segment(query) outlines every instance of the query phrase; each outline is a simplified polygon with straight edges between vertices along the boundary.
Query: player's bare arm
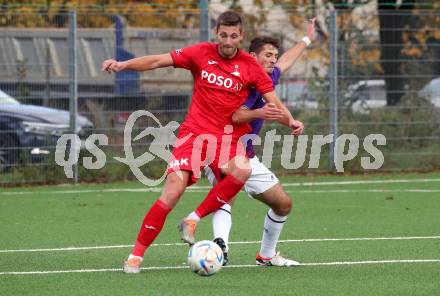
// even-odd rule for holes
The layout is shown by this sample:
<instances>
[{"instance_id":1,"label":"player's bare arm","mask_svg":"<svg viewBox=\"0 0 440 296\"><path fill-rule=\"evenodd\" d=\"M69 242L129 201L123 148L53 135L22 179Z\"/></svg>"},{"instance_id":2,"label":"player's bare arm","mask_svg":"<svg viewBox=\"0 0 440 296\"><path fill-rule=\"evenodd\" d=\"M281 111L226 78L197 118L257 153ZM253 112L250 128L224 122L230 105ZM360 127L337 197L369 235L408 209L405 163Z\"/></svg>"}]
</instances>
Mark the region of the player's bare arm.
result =
<instances>
[{"instance_id":1,"label":"player's bare arm","mask_svg":"<svg viewBox=\"0 0 440 296\"><path fill-rule=\"evenodd\" d=\"M146 71L166 67L173 66L173 61L171 56L168 52L167 54L153 55L149 55L131 59L126 61L119 62L113 59L109 59L104 61L102 65L102 71L106 71L110 73L115 72L119 72L123 70L140 71Z\"/></svg>"},{"instance_id":2,"label":"player's bare arm","mask_svg":"<svg viewBox=\"0 0 440 296\"><path fill-rule=\"evenodd\" d=\"M302 41L298 43L293 47L288 50L283 54L281 55L276 64L280 69L283 72L292 66L296 61L302 53L308 46L311 41L315 39L315 24L316 18L310 19L307 29L307 33L306 37L304 37ZM304 38L309 38L307 39Z\"/></svg>"},{"instance_id":3,"label":"player's bare arm","mask_svg":"<svg viewBox=\"0 0 440 296\"><path fill-rule=\"evenodd\" d=\"M272 91L264 94L263 95L264 100L268 103L272 103L273 104L282 111L284 116L282 118L278 119L278 122L291 128L292 130L292 134L295 135L301 135L304 129L304 126L302 122L294 119L290 112L285 105L281 102L277 96L276 97L275 91Z\"/></svg>"},{"instance_id":4,"label":"player's bare arm","mask_svg":"<svg viewBox=\"0 0 440 296\"><path fill-rule=\"evenodd\" d=\"M274 104L270 103L263 106L265 107L254 109L249 109L243 105L239 110L235 111L232 117L232 121L237 124L244 123L251 121L255 119L261 119L273 121L274 120L280 120L284 115L283 111L275 106Z\"/></svg>"}]
</instances>

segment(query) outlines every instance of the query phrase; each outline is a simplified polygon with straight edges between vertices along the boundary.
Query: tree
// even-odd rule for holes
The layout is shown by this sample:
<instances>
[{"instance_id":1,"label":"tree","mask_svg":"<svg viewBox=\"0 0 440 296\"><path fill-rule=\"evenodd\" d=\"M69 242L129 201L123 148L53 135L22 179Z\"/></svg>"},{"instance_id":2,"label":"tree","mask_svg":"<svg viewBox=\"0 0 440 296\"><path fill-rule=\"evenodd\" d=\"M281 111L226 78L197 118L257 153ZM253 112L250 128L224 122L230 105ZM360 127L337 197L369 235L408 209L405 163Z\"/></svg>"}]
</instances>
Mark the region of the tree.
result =
<instances>
[{"instance_id":1,"label":"tree","mask_svg":"<svg viewBox=\"0 0 440 296\"><path fill-rule=\"evenodd\" d=\"M402 0L402 4L400 6L397 4L397 0L392 1L388 0L379 0L378 3L380 30L381 52L381 63L384 74L384 78L386 86L387 96L387 105L391 106L399 103L401 98L404 93L404 82L403 75L405 74L403 70L402 59L403 41L402 36L405 26L410 24L411 12L414 7L414 0Z\"/></svg>"},{"instance_id":2,"label":"tree","mask_svg":"<svg viewBox=\"0 0 440 296\"><path fill-rule=\"evenodd\" d=\"M146 1L136 0L90 0L86 1L74 0L41 0L28 3L21 0L0 0L0 27L66 27L68 19L67 14L69 10L74 9L78 10L78 27L109 27L113 25L109 16L117 14L123 16L127 21L129 26L138 27L172 28L179 27L191 27L197 20L198 6L199 0L150 0Z\"/></svg>"},{"instance_id":3,"label":"tree","mask_svg":"<svg viewBox=\"0 0 440 296\"><path fill-rule=\"evenodd\" d=\"M401 61L409 57L404 52L404 36L411 22L411 19L416 17L412 13L415 7L415 0L378 0L379 24L380 50L380 63L386 86L387 96L387 105L391 106L399 103L401 98L404 93L405 81L404 77L406 73L406 65ZM336 9L350 9L359 4L365 4L366 1L360 0L356 1L342 0L331 1Z\"/></svg>"}]
</instances>

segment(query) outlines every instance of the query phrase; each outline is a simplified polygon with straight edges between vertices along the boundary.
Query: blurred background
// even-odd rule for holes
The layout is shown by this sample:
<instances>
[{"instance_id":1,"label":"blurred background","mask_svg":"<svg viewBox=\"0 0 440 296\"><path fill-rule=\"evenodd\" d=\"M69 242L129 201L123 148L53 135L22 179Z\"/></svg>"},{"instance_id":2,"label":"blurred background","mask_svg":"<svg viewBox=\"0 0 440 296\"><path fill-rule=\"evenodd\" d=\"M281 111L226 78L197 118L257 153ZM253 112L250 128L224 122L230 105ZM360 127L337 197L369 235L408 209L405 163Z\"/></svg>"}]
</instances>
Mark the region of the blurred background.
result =
<instances>
[{"instance_id":1,"label":"blurred background","mask_svg":"<svg viewBox=\"0 0 440 296\"><path fill-rule=\"evenodd\" d=\"M218 15L229 8L240 12L244 18L246 37L243 46L245 50L253 37L264 34L279 37L285 50L291 47L305 35L308 18L317 16L318 32L317 39L290 70L283 74L277 93L296 117L304 122L309 139L306 160L303 166L294 170L286 170L280 163L282 144L276 144L271 166L277 174L316 173L335 173L333 144L323 146L318 168L308 168L312 135L355 134L360 138L359 155L343 165L347 173L370 173L361 167L360 157L369 155L362 146L363 138L370 134L384 134L387 145L377 147L382 151L385 161L379 172L413 171L431 171L440 168L440 6L436 1L293 1L207 1L54 1L46 0L24 4L20 1L3 1L0 5L0 187L24 184L48 184L78 182L103 182L135 179L129 168L112 157L124 157L124 125L134 110L147 110L155 115L164 126L172 120L182 123L192 96L192 77L188 71L170 68L141 73L126 71L111 76L100 71L101 63L109 57L124 60L143 55L165 53L201 41L214 40L212 30ZM55 163L54 152L58 138L65 133L76 133L82 141L92 134L106 134L109 144L101 148L106 154L106 166L96 170L84 169L82 159L91 154L82 148L73 179L66 178L62 167ZM152 178L161 176L167 164L158 158L141 167L144 174ZM148 136L132 143L136 156L146 152L153 138ZM157 126L157 122L144 118L136 122L133 137L149 126ZM265 129L278 128L278 134L289 134L286 129L277 124L267 123ZM295 158L295 142L291 161Z\"/></svg>"}]
</instances>

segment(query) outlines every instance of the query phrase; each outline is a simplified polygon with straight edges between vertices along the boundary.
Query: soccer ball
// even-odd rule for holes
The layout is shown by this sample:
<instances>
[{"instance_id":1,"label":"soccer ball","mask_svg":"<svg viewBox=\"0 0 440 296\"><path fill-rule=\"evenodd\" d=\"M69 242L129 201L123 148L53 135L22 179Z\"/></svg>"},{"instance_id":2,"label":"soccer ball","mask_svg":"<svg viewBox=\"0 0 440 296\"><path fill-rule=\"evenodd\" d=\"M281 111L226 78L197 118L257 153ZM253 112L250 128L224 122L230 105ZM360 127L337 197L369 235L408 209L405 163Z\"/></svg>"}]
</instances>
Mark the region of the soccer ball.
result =
<instances>
[{"instance_id":1,"label":"soccer ball","mask_svg":"<svg viewBox=\"0 0 440 296\"><path fill-rule=\"evenodd\" d=\"M212 241L204 240L195 243L190 249L188 253L188 257L187 261L192 271L197 274L203 276L209 276L213 275L218 272L221 268L223 264L223 253L220 247Z\"/></svg>"}]
</instances>

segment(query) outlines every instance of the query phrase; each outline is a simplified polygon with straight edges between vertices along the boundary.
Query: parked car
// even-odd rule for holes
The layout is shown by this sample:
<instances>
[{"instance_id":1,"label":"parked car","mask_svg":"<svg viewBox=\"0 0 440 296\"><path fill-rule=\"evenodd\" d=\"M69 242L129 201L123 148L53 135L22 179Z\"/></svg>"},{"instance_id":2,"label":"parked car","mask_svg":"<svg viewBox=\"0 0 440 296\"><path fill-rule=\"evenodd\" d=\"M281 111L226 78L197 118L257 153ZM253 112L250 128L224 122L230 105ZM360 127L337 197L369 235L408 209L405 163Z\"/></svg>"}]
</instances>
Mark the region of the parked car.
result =
<instances>
[{"instance_id":1,"label":"parked car","mask_svg":"<svg viewBox=\"0 0 440 296\"><path fill-rule=\"evenodd\" d=\"M50 148L54 148L57 140L62 135L69 132L70 117L69 112L62 110L32 105L22 104L6 93L0 90L0 172L18 163L18 162L23 155L33 162L40 161L48 157L51 152ZM93 125L85 116L78 116L77 121L77 132L81 139L88 136L91 132Z\"/></svg>"},{"instance_id":2,"label":"parked car","mask_svg":"<svg viewBox=\"0 0 440 296\"><path fill-rule=\"evenodd\" d=\"M349 99L352 103L351 107L353 112L358 113L368 113L369 109L385 107L387 103L385 84L385 80L363 80L349 86L345 97Z\"/></svg>"},{"instance_id":3,"label":"parked car","mask_svg":"<svg viewBox=\"0 0 440 296\"><path fill-rule=\"evenodd\" d=\"M381 79L379 80L362 80L349 86L345 96L346 99L351 100L352 104L352 112L368 113L370 109L385 107L387 103L385 80ZM418 97L425 98L428 100L436 107L440 107L440 77L432 80L419 91L418 92Z\"/></svg>"},{"instance_id":4,"label":"parked car","mask_svg":"<svg viewBox=\"0 0 440 296\"><path fill-rule=\"evenodd\" d=\"M440 108L440 77L439 77L432 80L427 84L418 92L418 96L426 98L430 101L431 101L434 106Z\"/></svg>"}]
</instances>

